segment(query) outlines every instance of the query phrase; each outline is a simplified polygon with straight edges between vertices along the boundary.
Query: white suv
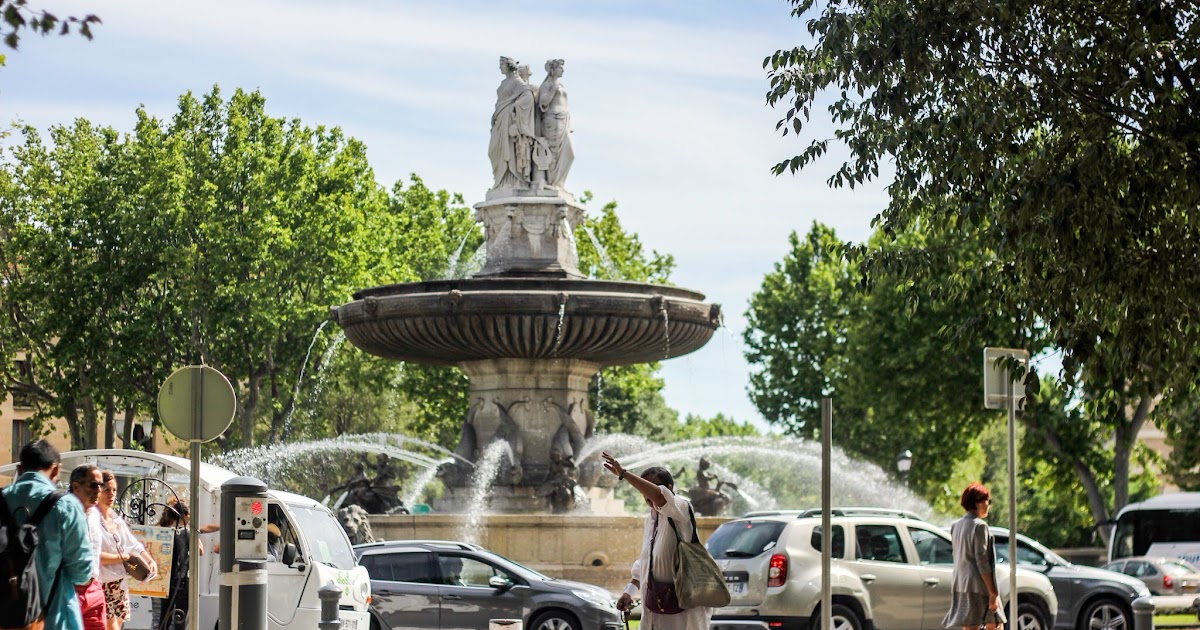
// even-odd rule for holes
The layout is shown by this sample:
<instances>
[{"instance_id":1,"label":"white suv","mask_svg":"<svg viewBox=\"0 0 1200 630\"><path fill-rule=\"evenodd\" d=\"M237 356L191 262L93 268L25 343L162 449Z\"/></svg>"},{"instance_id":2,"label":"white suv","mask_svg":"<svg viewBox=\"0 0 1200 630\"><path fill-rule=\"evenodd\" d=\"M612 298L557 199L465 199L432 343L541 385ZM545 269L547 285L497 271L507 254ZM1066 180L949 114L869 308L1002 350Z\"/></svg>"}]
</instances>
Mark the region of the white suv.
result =
<instances>
[{"instance_id":1,"label":"white suv","mask_svg":"<svg viewBox=\"0 0 1200 630\"><path fill-rule=\"evenodd\" d=\"M834 630L941 630L943 617L950 608L953 564L951 540L944 531L908 512L867 508L836 508L832 520L832 613ZM712 629L761 628L775 630L806 630L820 628L819 609L821 594L821 531L819 510L755 512L721 525L708 540L707 547L722 568L732 597L730 605L713 611ZM1018 627L1022 630L1051 630L1058 603L1049 579L1038 573L1018 568ZM1007 564L996 567L1001 596L1005 602L1009 601Z\"/></svg>"}]
</instances>

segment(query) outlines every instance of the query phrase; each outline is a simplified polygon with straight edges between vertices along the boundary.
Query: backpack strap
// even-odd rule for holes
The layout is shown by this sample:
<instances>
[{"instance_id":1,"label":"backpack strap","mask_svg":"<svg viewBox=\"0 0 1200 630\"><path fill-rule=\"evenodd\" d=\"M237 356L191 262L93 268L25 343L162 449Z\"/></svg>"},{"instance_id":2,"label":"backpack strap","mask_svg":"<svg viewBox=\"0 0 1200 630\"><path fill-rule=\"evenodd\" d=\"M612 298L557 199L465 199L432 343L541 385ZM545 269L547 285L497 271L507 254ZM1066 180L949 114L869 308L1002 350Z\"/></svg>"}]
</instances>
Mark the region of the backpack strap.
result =
<instances>
[{"instance_id":1,"label":"backpack strap","mask_svg":"<svg viewBox=\"0 0 1200 630\"><path fill-rule=\"evenodd\" d=\"M62 497L66 495L66 492L62 490L56 490L47 495L40 503L38 507L27 522L28 525L36 526L40 524L41 520L44 519Z\"/></svg>"},{"instance_id":2,"label":"backpack strap","mask_svg":"<svg viewBox=\"0 0 1200 630\"><path fill-rule=\"evenodd\" d=\"M15 528L17 525L8 507L3 490L8 490L5 488L0 489L0 526L10 529Z\"/></svg>"}]
</instances>

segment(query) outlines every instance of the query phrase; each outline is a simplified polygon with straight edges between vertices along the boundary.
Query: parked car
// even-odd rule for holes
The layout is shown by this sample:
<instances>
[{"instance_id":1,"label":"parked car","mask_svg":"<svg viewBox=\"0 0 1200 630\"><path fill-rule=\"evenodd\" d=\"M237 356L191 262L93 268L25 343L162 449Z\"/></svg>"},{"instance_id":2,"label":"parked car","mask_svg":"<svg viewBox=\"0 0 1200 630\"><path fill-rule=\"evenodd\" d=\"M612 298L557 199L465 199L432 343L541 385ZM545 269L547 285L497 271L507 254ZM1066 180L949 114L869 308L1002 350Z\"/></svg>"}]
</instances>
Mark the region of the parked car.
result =
<instances>
[{"instance_id":1,"label":"parked car","mask_svg":"<svg viewBox=\"0 0 1200 630\"><path fill-rule=\"evenodd\" d=\"M1200 569L1184 560L1176 558L1138 556L1123 559L1106 564L1103 568L1141 580L1151 592L1157 595L1180 595L1197 593L1200 588Z\"/></svg>"},{"instance_id":2,"label":"parked car","mask_svg":"<svg viewBox=\"0 0 1200 630\"><path fill-rule=\"evenodd\" d=\"M1044 573L1053 586L1058 598L1057 626L1058 630L1126 630L1134 627L1131 603L1136 598L1150 595L1144 584L1133 578L1102 569L1073 564L1036 541L1018 533L1018 566L1033 569ZM1009 532L1006 528L990 527L995 539L998 562L1009 563Z\"/></svg>"},{"instance_id":3,"label":"parked car","mask_svg":"<svg viewBox=\"0 0 1200 630\"><path fill-rule=\"evenodd\" d=\"M442 629L470 629L487 628L491 619L522 619L524 628L532 630L620 630L624 626L611 594L597 586L551 578L474 544L449 541L414 541L368 542L354 547L359 562L370 574L373 599L370 610L372 630L397 630L401 628Z\"/></svg>"},{"instance_id":4,"label":"parked car","mask_svg":"<svg viewBox=\"0 0 1200 630\"><path fill-rule=\"evenodd\" d=\"M952 544L946 532L910 513L868 508L838 508L831 522L832 540L831 578L833 627L843 630L897 630L940 629L943 617L950 608L953 565ZM822 531L819 511L754 512L721 525L710 537L706 545L723 570L732 600L729 606L715 610L711 628L722 630L751 627L793 630L820 628ZM1018 628L1025 630L1050 630L1058 604L1051 584L1042 574L1018 568ZM1009 601L1007 566L998 569L1002 600Z\"/></svg>"}]
</instances>

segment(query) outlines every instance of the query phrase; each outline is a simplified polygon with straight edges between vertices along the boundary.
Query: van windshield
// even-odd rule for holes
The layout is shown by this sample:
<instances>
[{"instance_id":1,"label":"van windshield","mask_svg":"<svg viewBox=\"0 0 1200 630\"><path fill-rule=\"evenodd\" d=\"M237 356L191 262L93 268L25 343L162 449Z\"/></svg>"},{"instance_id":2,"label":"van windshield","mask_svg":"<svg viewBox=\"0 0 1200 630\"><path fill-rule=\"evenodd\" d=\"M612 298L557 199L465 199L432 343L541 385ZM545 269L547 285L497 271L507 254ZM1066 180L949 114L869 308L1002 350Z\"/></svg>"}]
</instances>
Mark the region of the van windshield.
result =
<instances>
[{"instance_id":1,"label":"van windshield","mask_svg":"<svg viewBox=\"0 0 1200 630\"><path fill-rule=\"evenodd\" d=\"M315 560L338 569L347 570L354 568L357 564L353 551L341 526L327 511L316 509L293 506L288 507L295 518L297 526L304 534Z\"/></svg>"}]
</instances>

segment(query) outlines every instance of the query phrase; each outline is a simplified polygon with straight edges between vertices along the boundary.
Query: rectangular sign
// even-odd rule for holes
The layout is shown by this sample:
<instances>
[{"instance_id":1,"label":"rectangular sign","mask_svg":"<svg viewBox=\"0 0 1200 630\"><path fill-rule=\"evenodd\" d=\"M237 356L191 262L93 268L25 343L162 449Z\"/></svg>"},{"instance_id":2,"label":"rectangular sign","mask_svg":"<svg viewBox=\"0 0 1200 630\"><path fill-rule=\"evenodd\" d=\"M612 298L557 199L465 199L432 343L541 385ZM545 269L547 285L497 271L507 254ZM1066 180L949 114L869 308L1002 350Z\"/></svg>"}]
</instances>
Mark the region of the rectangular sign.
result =
<instances>
[{"instance_id":1,"label":"rectangular sign","mask_svg":"<svg viewBox=\"0 0 1200 630\"><path fill-rule=\"evenodd\" d=\"M174 537L174 528L131 524L130 527L134 535L150 553L157 565L158 571L157 575L146 582L128 581L130 594L153 597L166 598L169 593L169 582L172 571L172 564Z\"/></svg>"}]
</instances>

